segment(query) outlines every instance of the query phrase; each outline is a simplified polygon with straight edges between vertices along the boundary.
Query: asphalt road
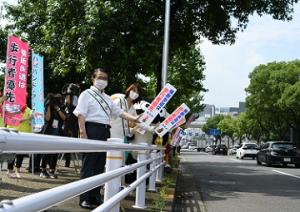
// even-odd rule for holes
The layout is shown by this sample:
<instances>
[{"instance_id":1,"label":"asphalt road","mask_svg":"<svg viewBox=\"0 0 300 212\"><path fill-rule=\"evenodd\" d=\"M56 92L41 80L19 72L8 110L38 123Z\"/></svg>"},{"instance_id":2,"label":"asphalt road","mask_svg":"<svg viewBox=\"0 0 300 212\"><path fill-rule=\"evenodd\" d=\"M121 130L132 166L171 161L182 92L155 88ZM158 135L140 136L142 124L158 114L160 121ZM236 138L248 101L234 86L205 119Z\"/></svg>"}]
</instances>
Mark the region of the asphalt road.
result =
<instances>
[{"instance_id":1,"label":"asphalt road","mask_svg":"<svg viewBox=\"0 0 300 212\"><path fill-rule=\"evenodd\" d=\"M185 177L185 183L181 185L180 192L190 194L183 197L178 194L177 198L185 198L186 204L181 201L181 205L174 206L181 211L189 211L228 212L278 212L300 212L300 170L291 166L284 168L279 166L273 167L257 166L255 160L249 159L239 160L232 156L209 155L205 153L191 152L181 152L181 160L182 172ZM199 202L199 198L203 200Z\"/></svg>"}]
</instances>

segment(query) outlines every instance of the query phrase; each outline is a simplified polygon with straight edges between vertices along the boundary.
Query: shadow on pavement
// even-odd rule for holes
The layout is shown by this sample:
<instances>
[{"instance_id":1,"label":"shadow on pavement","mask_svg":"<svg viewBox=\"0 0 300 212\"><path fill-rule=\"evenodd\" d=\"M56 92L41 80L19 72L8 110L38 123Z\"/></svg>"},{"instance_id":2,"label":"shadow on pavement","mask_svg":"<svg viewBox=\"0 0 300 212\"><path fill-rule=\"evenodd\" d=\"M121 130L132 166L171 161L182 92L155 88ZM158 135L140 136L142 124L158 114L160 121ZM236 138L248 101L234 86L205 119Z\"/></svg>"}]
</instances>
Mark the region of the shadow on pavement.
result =
<instances>
[{"instance_id":1,"label":"shadow on pavement","mask_svg":"<svg viewBox=\"0 0 300 212\"><path fill-rule=\"evenodd\" d=\"M191 173L195 177L190 177L186 176L186 180L194 183L196 187L196 191L192 190L189 192L200 192L205 201L213 201L224 200L228 198L235 198L239 196L238 192L256 193L260 193L266 196L274 196L287 197L293 199L300 199L300 184L299 179L293 178L289 178L285 179L285 183L282 182L283 175L269 174L265 167L258 166L254 164L227 162L204 162L191 163L189 162L182 163L182 173ZM271 172L272 167L270 169Z\"/></svg>"}]
</instances>

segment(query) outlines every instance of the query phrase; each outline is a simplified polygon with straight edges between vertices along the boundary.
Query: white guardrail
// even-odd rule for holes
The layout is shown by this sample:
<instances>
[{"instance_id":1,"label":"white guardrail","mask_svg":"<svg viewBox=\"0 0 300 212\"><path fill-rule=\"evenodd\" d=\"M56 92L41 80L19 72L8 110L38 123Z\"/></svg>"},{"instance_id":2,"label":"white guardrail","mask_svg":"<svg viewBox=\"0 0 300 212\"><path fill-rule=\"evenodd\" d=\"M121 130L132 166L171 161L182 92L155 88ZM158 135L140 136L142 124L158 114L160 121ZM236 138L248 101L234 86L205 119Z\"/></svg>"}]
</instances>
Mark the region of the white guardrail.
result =
<instances>
[{"instance_id":1,"label":"white guardrail","mask_svg":"<svg viewBox=\"0 0 300 212\"><path fill-rule=\"evenodd\" d=\"M21 133L3 128L0 132L0 154L18 154L51 153L82 152L107 152L106 167L106 172L101 174L50 189L13 200L2 200L0 203L0 212L28 212L43 211L92 189L105 184L104 203L93 211L101 211L119 212L120 201L126 197L131 192L136 189L136 195L135 208L145 208L146 179L149 178L148 191L156 191L155 182L161 182L163 177L163 168L164 164L163 159L164 156L161 150L165 148L159 148L155 145L141 144L137 145L129 144L124 144L122 139L112 138L107 141L97 141L93 140L54 136L26 133ZM138 162L133 164L122 167L123 163L123 151L138 151ZM124 189L120 191L121 181L121 176L134 171L137 170L137 180ZM150 169L145 168L150 163Z\"/></svg>"}]
</instances>

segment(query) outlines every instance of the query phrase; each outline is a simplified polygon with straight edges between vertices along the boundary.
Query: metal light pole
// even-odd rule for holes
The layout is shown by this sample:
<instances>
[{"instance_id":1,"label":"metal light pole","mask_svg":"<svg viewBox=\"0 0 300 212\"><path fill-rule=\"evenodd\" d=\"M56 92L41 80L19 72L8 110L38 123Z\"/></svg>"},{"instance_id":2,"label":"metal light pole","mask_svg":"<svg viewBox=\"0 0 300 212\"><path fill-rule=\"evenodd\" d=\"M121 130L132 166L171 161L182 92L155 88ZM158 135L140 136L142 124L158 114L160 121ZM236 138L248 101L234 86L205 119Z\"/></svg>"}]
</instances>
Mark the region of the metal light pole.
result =
<instances>
[{"instance_id":1,"label":"metal light pole","mask_svg":"<svg viewBox=\"0 0 300 212\"><path fill-rule=\"evenodd\" d=\"M170 0L166 0L165 7L165 16L164 33L164 43L163 50L162 67L162 79L161 88L163 88L165 86L167 79L168 58L169 52L169 35L170 17Z\"/></svg>"}]
</instances>

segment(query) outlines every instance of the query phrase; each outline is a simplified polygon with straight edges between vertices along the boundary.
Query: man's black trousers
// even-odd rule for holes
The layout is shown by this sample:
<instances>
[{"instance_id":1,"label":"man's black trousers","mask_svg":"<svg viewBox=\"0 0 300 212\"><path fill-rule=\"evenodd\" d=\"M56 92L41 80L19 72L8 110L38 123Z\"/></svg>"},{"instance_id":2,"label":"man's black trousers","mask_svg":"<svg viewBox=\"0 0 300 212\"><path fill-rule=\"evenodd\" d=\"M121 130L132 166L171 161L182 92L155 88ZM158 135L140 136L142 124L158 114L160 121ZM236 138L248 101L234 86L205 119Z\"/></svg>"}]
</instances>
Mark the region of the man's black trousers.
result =
<instances>
[{"instance_id":1,"label":"man's black trousers","mask_svg":"<svg viewBox=\"0 0 300 212\"><path fill-rule=\"evenodd\" d=\"M101 152L99 153L83 153L82 156L82 167L80 173L80 178L82 179L86 178L103 173L105 170L106 157L106 153L105 152ZM96 123L86 122L86 131L88 138L89 139L106 141L110 136L110 129L109 125L100 124ZM98 187L80 195L80 202L86 201L90 203L94 203L96 201L100 199L100 187Z\"/></svg>"}]
</instances>

